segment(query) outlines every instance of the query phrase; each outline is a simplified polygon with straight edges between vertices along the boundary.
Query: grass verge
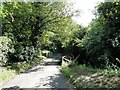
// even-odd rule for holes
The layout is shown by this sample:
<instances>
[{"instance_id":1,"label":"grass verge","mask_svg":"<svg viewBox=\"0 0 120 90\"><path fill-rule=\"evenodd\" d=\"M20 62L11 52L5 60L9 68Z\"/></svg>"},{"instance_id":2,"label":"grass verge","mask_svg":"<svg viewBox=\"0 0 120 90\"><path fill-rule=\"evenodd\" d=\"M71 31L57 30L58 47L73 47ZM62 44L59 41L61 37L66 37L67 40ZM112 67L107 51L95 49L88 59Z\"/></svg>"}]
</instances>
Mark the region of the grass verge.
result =
<instances>
[{"instance_id":1,"label":"grass verge","mask_svg":"<svg viewBox=\"0 0 120 90\"><path fill-rule=\"evenodd\" d=\"M2 86L2 85L13 77L21 72L22 72L28 69L33 67L34 65L39 64L40 60L44 59L46 57L41 56L36 59L29 61L22 62L14 63L10 65L5 67L2 71L0 75L0 86Z\"/></svg>"},{"instance_id":2,"label":"grass verge","mask_svg":"<svg viewBox=\"0 0 120 90\"><path fill-rule=\"evenodd\" d=\"M96 69L89 67L84 66L86 65L73 65L70 67L67 65L62 65L62 70L61 70L71 84L75 86L73 87L80 88L120 88L120 70L106 69Z\"/></svg>"},{"instance_id":3,"label":"grass verge","mask_svg":"<svg viewBox=\"0 0 120 90\"><path fill-rule=\"evenodd\" d=\"M15 72L14 70L10 70L4 69L2 73L0 75L0 86L2 86L6 81L10 79L17 74Z\"/></svg>"}]
</instances>

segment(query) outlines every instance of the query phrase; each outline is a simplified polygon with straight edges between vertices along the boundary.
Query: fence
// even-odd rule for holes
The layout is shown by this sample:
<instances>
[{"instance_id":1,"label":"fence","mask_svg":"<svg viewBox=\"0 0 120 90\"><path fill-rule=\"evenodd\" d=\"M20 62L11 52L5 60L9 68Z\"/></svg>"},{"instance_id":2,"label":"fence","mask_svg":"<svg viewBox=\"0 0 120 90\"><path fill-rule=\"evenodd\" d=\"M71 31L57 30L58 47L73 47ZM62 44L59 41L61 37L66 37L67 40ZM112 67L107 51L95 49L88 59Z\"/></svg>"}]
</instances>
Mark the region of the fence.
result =
<instances>
[{"instance_id":1,"label":"fence","mask_svg":"<svg viewBox=\"0 0 120 90\"><path fill-rule=\"evenodd\" d=\"M70 61L72 60L67 59L66 55L65 57L64 55L62 58L62 65L67 65L72 62Z\"/></svg>"}]
</instances>

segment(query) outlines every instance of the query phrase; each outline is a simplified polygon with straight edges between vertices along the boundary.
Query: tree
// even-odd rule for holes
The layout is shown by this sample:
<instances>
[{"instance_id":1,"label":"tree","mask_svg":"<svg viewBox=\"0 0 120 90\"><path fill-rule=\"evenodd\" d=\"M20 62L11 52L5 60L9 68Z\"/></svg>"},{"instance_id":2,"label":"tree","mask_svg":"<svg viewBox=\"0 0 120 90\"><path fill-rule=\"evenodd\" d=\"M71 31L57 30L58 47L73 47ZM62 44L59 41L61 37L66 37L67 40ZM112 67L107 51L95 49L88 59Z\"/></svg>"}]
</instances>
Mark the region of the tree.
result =
<instances>
[{"instance_id":1,"label":"tree","mask_svg":"<svg viewBox=\"0 0 120 90\"><path fill-rule=\"evenodd\" d=\"M15 51L16 52L12 53L9 52L10 57L12 57L11 60L21 61L26 60L31 60L35 57L36 57L40 48L45 47L42 45L50 45L51 43L42 41L44 38L47 39L45 34L47 34L47 36L50 36L52 32L61 32L60 35L56 34L55 37L59 36L63 33L62 32L64 33L64 28L69 28L64 25L72 21L69 20L72 14L68 13L68 9L64 3L60 2L59 3L55 2L50 2L52 3L46 2L36 2L32 3L16 2L6 2L4 3L3 2L2 16L2 20L3 24L2 26L4 35L5 35L12 40L14 47ZM51 41L56 43L56 41L52 39L54 38L53 37L49 37ZM60 40L56 40L58 41Z\"/></svg>"},{"instance_id":2,"label":"tree","mask_svg":"<svg viewBox=\"0 0 120 90\"><path fill-rule=\"evenodd\" d=\"M120 22L119 13L120 7L120 3L114 2L104 2L106 3L102 3L97 6L98 16L95 20L92 21L91 26L90 24L88 28L88 32L85 36L82 41L83 42L83 46L86 50L86 63L96 67L105 67L109 65L115 65L119 66L120 52L119 53L120 49L120 25L119 27Z\"/></svg>"}]
</instances>

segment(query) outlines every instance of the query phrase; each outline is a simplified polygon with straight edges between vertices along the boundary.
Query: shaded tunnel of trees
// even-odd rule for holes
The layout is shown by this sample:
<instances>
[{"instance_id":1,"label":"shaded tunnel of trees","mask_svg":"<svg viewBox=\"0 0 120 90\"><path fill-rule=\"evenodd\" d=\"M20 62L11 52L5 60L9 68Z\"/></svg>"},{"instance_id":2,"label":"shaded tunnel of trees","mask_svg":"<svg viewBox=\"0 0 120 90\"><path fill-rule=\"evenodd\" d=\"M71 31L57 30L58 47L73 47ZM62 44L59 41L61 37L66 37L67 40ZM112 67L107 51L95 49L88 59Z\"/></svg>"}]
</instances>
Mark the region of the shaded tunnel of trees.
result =
<instances>
[{"instance_id":1,"label":"shaded tunnel of trees","mask_svg":"<svg viewBox=\"0 0 120 90\"><path fill-rule=\"evenodd\" d=\"M64 54L71 54L74 56L74 60L78 55L80 57L75 61L79 64L84 64L94 66L92 67L104 68L109 65L115 65L120 68L120 2L110 2L100 3L100 4L96 6L96 12L97 10L96 18L92 20L92 21L88 27L84 27L81 25L76 24L71 18L71 17L75 15L80 13L77 11L72 11L72 10L68 4L60 2L36 2L32 3L18 2L3 2L1 8L0 8L2 12L1 14L2 18L2 30L3 36L0 37L0 51L1 55L0 59L1 65L4 65L10 62L19 62L33 60L39 56L41 51L45 49L51 51L55 53L58 52Z\"/></svg>"}]
</instances>

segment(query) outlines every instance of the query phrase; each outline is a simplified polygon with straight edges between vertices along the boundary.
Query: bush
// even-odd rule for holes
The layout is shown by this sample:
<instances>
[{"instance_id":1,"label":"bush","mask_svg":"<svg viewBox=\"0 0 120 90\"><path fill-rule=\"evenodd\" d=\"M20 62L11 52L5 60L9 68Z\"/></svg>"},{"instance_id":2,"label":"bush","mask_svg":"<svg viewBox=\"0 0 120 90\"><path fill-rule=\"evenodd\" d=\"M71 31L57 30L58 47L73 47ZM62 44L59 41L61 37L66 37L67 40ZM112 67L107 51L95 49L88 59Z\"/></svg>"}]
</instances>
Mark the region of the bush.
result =
<instances>
[{"instance_id":1,"label":"bush","mask_svg":"<svg viewBox=\"0 0 120 90\"><path fill-rule=\"evenodd\" d=\"M9 54L9 62L16 62L27 61L35 59L34 58L36 53L34 47L32 46L28 46L22 47L24 46L20 45L19 48L16 48L14 53L9 52L8 56Z\"/></svg>"},{"instance_id":2,"label":"bush","mask_svg":"<svg viewBox=\"0 0 120 90\"><path fill-rule=\"evenodd\" d=\"M8 60L8 52L9 52L13 53L14 51L13 46L12 48L12 43L11 39L8 38L4 36L0 37L0 64L1 66L5 65Z\"/></svg>"},{"instance_id":3,"label":"bush","mask_svg":"<svg viewBox=\"0 0 120 90\"><path fill-rule=\"evenodd\" d=\"M101 20L99 19L96 20L91 23L90 30L86 36L84 36L84 38L82 40L83 48L85 49L86 53L86 58L85 60L86 64L89 64L95 67L98 67L103 68L109 65L111 64L109 63L112 63L118 66L120 66L118 61L116 61L116 58L120 59L118 58L120 58L119 55L119 48L118 46L114 46L114 43L111 43L116 41L111 39L112 37L113 39L112 35L109 35L109 31L110 32L113 34L117 32L111 31L110 30L107 26L106 28L106 24L102 24Z\"/></svg>"}]
</instances>

